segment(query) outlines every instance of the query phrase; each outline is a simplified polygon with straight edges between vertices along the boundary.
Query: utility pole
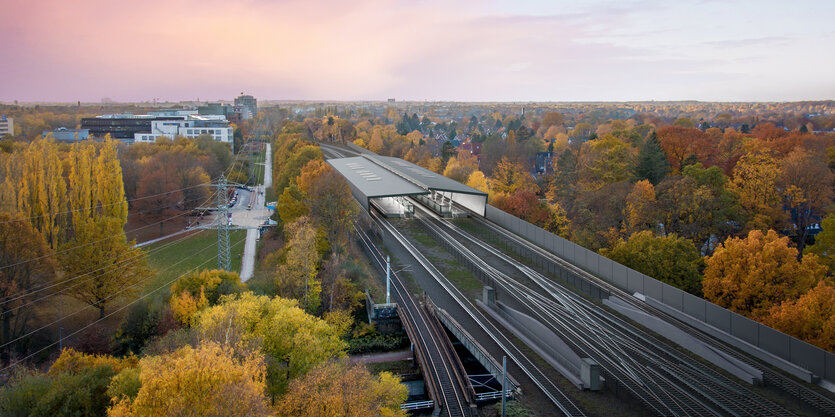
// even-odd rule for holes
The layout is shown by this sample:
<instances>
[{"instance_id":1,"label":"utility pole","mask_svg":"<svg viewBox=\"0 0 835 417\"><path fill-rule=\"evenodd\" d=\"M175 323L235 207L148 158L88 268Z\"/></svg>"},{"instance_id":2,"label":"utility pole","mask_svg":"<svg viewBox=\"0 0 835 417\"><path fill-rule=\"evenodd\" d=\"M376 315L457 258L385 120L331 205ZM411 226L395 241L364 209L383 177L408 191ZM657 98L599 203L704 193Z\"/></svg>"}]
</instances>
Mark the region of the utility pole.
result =
<instances>
[{"instance_id":1,"label":"utility pole","mask_svg":"<svg viewBox=\"0 0 835 417\"><path fill-rule=\"evenodd\" d=\"M386 304L390 304L390 256L387 255L386 262Z\"/></svg>"},{"instance_id":2,"label":"utility pole","mask_svg":"<svg viewBox=\"0 0 835 417\"><path fill-rule=\"evenodd\" d=\"M503 355L503 374L502 387L501 410L501 416L504 417L506 416L506 395L507 373L507 357Z\"/></svg>"},{"instance_id":3,"label":"utility pole","mask_svg":"<svg viewBox=\"0 0 835 417\"><path fill-rule=\"evenodd\" d=\"M228 205L227 184L225 175L221 173L217 186L218 190L217 197L218 232L217 236L218 242L217 244L218 252L217 258L218 262L218 269L227 271L231 270L231 256L229 242L229 214Z\"/></svg>"}]
</instances>

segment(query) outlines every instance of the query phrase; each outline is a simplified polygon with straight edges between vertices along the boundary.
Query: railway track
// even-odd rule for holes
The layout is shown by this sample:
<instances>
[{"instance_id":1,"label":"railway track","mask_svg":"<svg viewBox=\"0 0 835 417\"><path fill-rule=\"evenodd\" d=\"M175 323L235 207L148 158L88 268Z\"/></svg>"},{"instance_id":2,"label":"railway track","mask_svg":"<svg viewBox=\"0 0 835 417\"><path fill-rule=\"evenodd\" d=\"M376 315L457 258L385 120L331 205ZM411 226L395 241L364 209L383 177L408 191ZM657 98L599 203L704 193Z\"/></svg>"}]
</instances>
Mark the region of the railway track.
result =
<instances>
[{"instance_id":1,"label":"railway track","mask_svg":"<svg viewBox=\"0 0 835 417\"><path fill-rule=\"evenodd\" d=\"M405 325L413 329L412 333L417 336L416 344L425 363L425 368L428 372L427 378L433 386L435 404L442 406L442 410L448 417L471 417L470 404L475 402L467 393L466 376L462 379L460 373L464 369L456 369L454 365L457 359L456 354L449 343L447 336L438 327L437 320L433 321L411 296L397 274L392 273L392 287L395 299L399 306L398 310ZM382 255L365 232L355 227L359 237L370 255L375 265L385 272L385 263Z\"/></svg>"},{"instance_id":2,"label":"railway track","mask_svg":"<svg viewBox=\"0 0 835 417\"><path fill-rule=\"evenodd\" d=\"M539 366L504 335L503 331L498 328L450 282L395 228L386 219L381 217L376 213L372 212L372 218L374 222L403 246L410 254L447 292L466 313L507 355L533 382L555 406L562 415L571 416L585 416L584 412L557 386L550 380Z\"/></svg>"},{"instance_id":3,"label":"railway track","mask_svg":"<svg viewBox=\"0 0 835 417\"><path fill-rule=\"evenodd\" d=\"M578 351L600 363L607 379L621 385L658 415L727 415L732 416L751 415L776 416L790 414L787 410L747 389L738 383L667 347L659 340L562 287L538 272L515 261L500 251L461 230L449 222L443 221L430 211L422 207L417 219L437 238L445 240L458 252L461 259L472 263L490 277L493 282L522 305L528 306L533 315ZM512 278L497 267L502 262L515 269L524 280ZM744 396L728 396L735 392L746 392ZM476 253L468 248L476 248L482 253Z\"/></svg>"},{"instance_id":4,"label":"railway track","mask_svg":"<svg viewBox=\"0 0 835 417\"><path fill-rule=\"evenodd\" d=\"M509 241L535 253L539 256L560 266L616 295L635 309L660 318L674 325L691 336L763 372L763 383L776 388L794 397L813 409L817 410L820 415L835 416L835 400L829 396L816 391L804 383L773 369L767 364L761 362L712 337L707 335L679 320L653 308L612 284L589 273L548 251L504 229L487 219L473 216L474 221L488 228L502 240Z\"/></svg>"}]
</instances>

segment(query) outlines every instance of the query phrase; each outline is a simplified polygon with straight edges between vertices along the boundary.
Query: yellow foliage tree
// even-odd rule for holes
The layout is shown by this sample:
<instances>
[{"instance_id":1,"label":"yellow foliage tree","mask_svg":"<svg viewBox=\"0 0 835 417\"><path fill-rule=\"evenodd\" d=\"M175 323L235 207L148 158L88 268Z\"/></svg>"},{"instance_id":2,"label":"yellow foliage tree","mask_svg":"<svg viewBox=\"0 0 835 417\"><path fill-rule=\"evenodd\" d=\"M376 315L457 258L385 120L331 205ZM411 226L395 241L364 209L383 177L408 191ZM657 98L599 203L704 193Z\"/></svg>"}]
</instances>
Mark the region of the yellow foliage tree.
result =
<instances>
[{"instance_id":1,"label":"yellow foliage tree","mask_svg":"<svg viewBox=\"0 0 835 417\"><path fill-rule=\"evenodd\" d=\"M209 304L202 286L199 295L195 297L190 292L184 291L177 293L172 293L171 297L169 302L175 317L179 322L187 326L193 326L196 321L196 313L205 307Z\"/></svg>"},{"instance_id":2,"label":"yellow foliage tree","mask_svg":"<svg viewBox=\"0 0 835 417\"><path fill-rule=\"evenodd\" d=\"M34 228L41 232L49 245L55 250L63 241L65 231L67 199L67 187L63 175L63 166L60 159L57 145L52 140L37 140L29 144L22 156L18 182L17 205L18 211L21 215L27 218Z\"/></svg>"},{"instance_id":3,"label":"yellow foliage tree","mask_svg":"<svg viewBox=\"0 0 835 417\"><path fill-rule=\"evenodd\" d=\"M777 163L767 152L755 151L743 155L733 169L733 176L727 188L738 196L740 204L748 217L747 229L767 229L773 227L776 223L784 218L780 205L780 197L777 191L777 181L780 171Z\"/></svg>"},{"instance_id":4,"label":"yellow foliage tree","mask_svg":"<svg viewBox=\"0 0 835 417\"><path fill-rule=\"evenodd\" d=\"M406 410L400 410L400 404L406 400L408 392L395 376L385 371L374 377L364 366L357 364L352 365L342 361L334 361L322 364L311 370L302 378L293 381L288 392L277 405L279 415L298 417L317 417L321 416L338 417L368 416L403 417L407 416Z\"/></svg>"},{"instance_id":5,"label":"yellow foliage tree","mask_svg":"<svg viewBox=\"0 0 835 417\"><path fill-rule=\"evenodd\" d=\"M765 322L776 329L829 351L835 350L835 287L827 281L821 281L813 288L796 300L788 300L779 305L772 308Z\"/></svg>"},{"instance_id":6,"label":"yellow foliage tree","mask_svg":"<svg viewBox=\"0 0 835 417\"><path fill-rule=\"evenodd\" d=\"M765 235L759 230L752 230L746 238L728 238L706 261L706 267L704 271L703 288L705 298L723 307L761 321L774 305L778 305L784 301L796 299L810 289L825 276L826 267L817 262L817 255L808 255L800 262L797 258L797 250L789 245L789 237L779 237L775 231L771 230Z\"/></svg>"},{"instance_id":7,"label":"yellow foliage tree","mask_svg":"<svg viewBox=\"0 0 835 417\"><path fill-rule=\"evenodd\" d=\"M316 230L308 217L300 217L286 227L289 251L288 249L286 262L278 267L275 277L275 281L279 295L290 298L301 299L303 305L307 311L316 311L320 304L321 282L317 280L319 265L321 259L317 246L317 235Z\"/></svg>"},{"instance_id":8,"label":"yellow foliage tree","mask_svg":"<svg viewBox=\"0 0 835 417\"><path fill-rule=\"evenodd\" d=\"M379 129L375 126L375 128L372 132L371 138L368 144L368 148L371 152L378 153L382 150L383 146L382 134Z\"/></svg>"},{"instance_id":9,"label":"yellow foliage tree","mask_svg":"<svg viewBox=\"0 0 835 417\"><path fill-rule=\"evenodd\" d=\"M483 172L479 171L472 172L466 181L466 185L473 188L486 193L490 192L488 181Z\"/></svg>"},{"instance_id":10,"label":"yellow foliage tree","mask_svg":"<svg viewBox=\"0 0 835 417\"><path fill-rule=\"evenodd\" d=\"M656 201L655 187L647 180L642 180L635 183L632 192L627 195L624 209L625 213L625 229L627 235L643 230L652 229L656 221L654 217Z\"/></svg>"},{"instance_id":11,"label":"yellow foliage tree","mask_svg":"<svg viewBox=\"0 0 835 417\"><path fill-rule=\"evenodd\" d=\"M277 297L256 296L250 292L238 295L226 296L219 305L207 308L198 314L196 329L203 339L215 341L235 348L240 351L259 349L268 357L268 391L274 396L286 391L289 380L304 374L315 365L331 359L344 357L345 342L341 339L339 329L316 317L306 313L298 306L298 301Z\"/></svg>"},{"instance_id":12,"label":"yellow foliage tree","mask_svg":"<svg viewBox=\"0 0 835 417\"><path fill-rule=\"evenodd\" d=\"M108 417L195 416L272 416L273 412L269 407L265 396L266 366L262 355L258 353L239 354L229 347L210 342L205 342L194 348L186 346L171 354L145 357L139 362L139 377L140 387L134 399L126 396L112 399L114 403L107 413Z\"/></svg>"},{"instance_id":13,"label":"yellow foliage tree","mask_svg":"<svg viewBox=\"0 0 835 417\"><path fill-rule=\"evenodd\" d=\"M127 220L128 206L125 197L122 171L118 156L117 144L108 135L99 153L96 163L95 169L96 187L95 189L102 216L112 217L119 220L120 224L124 226ZM207 178L201 178L200 181L205 181Z\"/></svg>"}]
</instances>

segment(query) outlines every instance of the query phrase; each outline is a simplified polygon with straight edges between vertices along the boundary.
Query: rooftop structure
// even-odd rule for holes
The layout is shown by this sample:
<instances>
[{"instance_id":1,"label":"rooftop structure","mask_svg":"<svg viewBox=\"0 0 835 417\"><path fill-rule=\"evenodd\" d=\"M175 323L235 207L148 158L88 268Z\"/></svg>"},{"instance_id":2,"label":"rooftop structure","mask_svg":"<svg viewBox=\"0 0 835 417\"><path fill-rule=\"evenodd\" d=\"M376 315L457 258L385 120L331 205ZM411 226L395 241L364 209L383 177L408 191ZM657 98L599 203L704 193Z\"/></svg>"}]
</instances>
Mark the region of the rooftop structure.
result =
<instances>
[{"instance_id":1,"label":"rooftop structure","mask_svg":"<svg viewBox=\"0 0 835 417\"><path fill-rule=\"evenodd\" d=\"M53 130L46 130L42 132L42 137L47 137L47 135L51 135L54 140L61 142L73 143L87 139L90 135L89 129L69 129L65 127L61 127Z\"/></svg>"},{"instance_id":2,"label":"rooftop structure","mask_svg":"<svg viewBox=\"0 0 835 417\"><path fill-rule=\"evenodd\" d=\"M401 215L410 211L407 204L402 201L402 197L430 194L430 192L412 183L368 159L363 157L352 157L348 158L332 159L326 161L331 165L348 181L353 195L358 202L368 211L373 204L384 213L389 214L397 212Z\"/></svg>"},{"instance_id":3,"label":"rooftop structure","mask_svg":"<svg viewBox=\"0 0 835 417\"><path fill-rule=\"evenodd\" d=\"M112 138L128 142L154 142L160 136L166 136L172 138L179 136L194 138L203 134L211 135L215 140L227 143L231 143L233 139L233 129L229 126L229 122L223 115L199 115L197 110L168 110L142 115L124 114L104 115L82 119L81 128L88 130L88 134L98 138L110 134Z\"/></svg>"}]
</instances>

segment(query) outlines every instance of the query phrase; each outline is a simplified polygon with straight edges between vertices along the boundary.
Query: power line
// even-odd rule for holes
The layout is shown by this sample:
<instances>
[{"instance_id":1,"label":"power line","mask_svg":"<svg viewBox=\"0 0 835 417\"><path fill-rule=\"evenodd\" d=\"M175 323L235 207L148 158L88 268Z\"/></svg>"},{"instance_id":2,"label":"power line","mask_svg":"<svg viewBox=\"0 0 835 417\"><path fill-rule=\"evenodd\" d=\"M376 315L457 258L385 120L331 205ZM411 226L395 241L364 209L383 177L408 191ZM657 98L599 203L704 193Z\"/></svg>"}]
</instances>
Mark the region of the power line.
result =
<instances>
[{"instance_id":1,"label":"power line","mask_svg":"<svg viewBox=\"0 0 835 417\"><path fill-rule=\"evenodd\" d=\"M69 317L71 317L94 306L88 304L77 310L37 329L33 330L26 334L18 337L1 345L0 344L0 349L51 326L60 322ZM129 289L145 282L145 279L128 286L102 299L101 301L109 300L128 290ZM177 262L167 267L163 271L167 270L187 260L211 247L213 245L209 245L188 257L184 258ZM208 259L210 260L215 258L213 257ZM199 266L205 265L205 262Z\"/></svg>"},{"instance_id":2,"label":"power line","mask_svg":"<svg viewBox=\"0 0 835 417\"><path fill-rule=\"evenodd\" d=\"M61 294L65 291L87 282L95 277L92 273L100 271L109 268L115 268L120 267L120 264L139 259L147 255L158 252L165 249L193 236L194 235L185 235L175 240L165 243L161 246L139 254L138 255L121 261L115 264L110 264L95 270L89 271L80 275L54 283L48 285L39 289L28 292L28 293L10 300L4 300L0 305L34 294L44 290L58 286L91 274L91 277L69 288L62 289L58 291L27 302L24 304L0 313L0 318L4 315L18 310L34 303L55 295Z\"/></svg>"},{"instance_id":3,"label":"power line","mask_svg":"<svg viewBox=\"0 0 835 417\"><path fill-rule=\"evenodd\" d=\"M201 264L185 273L169 281L158 288L117 309L110 313L73 332L65 337L68 338L113 315L119 312L150 295L171 284L178 279L194 271L203 266L215 257L208 259ZM4 372L9 369L20 364L21 363L47 349L59 343L60 341L53 342L33 353L3 368L0 372ZM236 245L238 244L245 239L240 240Z\"/></svg>"}]
</instances>

